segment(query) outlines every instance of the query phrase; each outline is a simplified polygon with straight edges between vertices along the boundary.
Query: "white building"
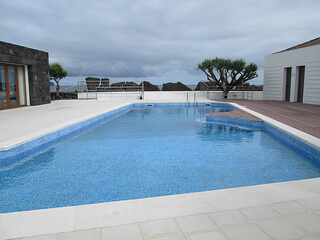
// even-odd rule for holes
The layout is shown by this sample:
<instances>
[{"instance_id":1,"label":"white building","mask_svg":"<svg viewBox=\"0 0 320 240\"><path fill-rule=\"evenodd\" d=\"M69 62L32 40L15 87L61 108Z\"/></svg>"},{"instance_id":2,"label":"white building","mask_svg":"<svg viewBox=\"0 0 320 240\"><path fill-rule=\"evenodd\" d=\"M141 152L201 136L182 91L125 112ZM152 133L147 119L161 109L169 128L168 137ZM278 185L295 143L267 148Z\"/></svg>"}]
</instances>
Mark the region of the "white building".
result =
<instances>
[{"instance_id":1,"label":"white building","mask_svg":"<svg viewBox=\"0 0 320 240\"><path fill-rule=\"evenodd\" d=\"M264 72L264 100L275 100L307 103L320 105L320 38L316 38L316 39L306 42L279 52L274 53L265 57Z\"/></svg>"}]
</instances>

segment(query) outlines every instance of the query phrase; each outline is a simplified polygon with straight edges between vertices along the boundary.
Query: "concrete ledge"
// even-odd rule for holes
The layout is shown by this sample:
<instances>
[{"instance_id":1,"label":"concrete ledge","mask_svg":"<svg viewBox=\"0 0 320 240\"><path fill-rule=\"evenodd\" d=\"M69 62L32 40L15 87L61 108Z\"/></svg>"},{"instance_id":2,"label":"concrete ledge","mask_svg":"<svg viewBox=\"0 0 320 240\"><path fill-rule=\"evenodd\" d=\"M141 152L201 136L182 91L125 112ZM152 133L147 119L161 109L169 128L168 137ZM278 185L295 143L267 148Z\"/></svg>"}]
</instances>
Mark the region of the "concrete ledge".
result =
<instances>
[{"instance_id":1,"label":"concrete ledge","mask_svg":"<svg viewBox=\"0 0 320 240\"><path fill-rule=\"evenodd\" d=\"M298 201L320 197L320 178L311 179L254 186L202 192L133 200L79 206L20 212L0 214L0 239L17 238L76 231L97 228L115 226L126 224L138 223L150 221L217 212L261 206L267 206L272 204Z\"/></svg>"}]
</instances>

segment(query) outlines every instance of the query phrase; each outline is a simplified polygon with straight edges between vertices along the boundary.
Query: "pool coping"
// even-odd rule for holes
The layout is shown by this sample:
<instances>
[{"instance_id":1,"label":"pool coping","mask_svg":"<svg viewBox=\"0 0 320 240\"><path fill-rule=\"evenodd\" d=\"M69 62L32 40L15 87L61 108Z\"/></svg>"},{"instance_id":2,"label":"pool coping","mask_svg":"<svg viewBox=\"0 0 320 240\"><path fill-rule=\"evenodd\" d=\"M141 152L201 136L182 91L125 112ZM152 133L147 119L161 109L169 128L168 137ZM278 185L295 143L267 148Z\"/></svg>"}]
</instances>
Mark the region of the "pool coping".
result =
<instances>
[{"instance_id":1,"label":"pool coping","mask_svg":"<svg viewBox=\"0 0 320 240\"><path fill-rule=\"evenodd\" d=\"M210 191L166 196L142 199L113 202L85 205L20 212L6 213L0 214L0 239L27 237L63 232L76 231L80 230L142 222L213 212L257 206L263 206L268 204L320 197L320 178L302 180L276 183ZM302 132L256 112L234 103L228 103L251 114L256 116L276 127L279 128L312 145L320 148L320 140L308 134ZM94 114L96 117L100 114Z\"/></svg>"},{"instance_id":2,"label":"pool coping","mask_svg":"<svg viewBox=\"0 0 320 240\"><path fill-rule=\"evenodd\" d=\"M12 239L70 232L99 228L109 227L135 223L150 222L158 220L226 211L244 209L252 207L265 206L278 203L286 203L309 199L320 198L320 178L314 178L304 180L267 184L244 187L192 193L141 199L76 206L29 211L0 214L0 239Z\"/></svg>"}]
</instances>

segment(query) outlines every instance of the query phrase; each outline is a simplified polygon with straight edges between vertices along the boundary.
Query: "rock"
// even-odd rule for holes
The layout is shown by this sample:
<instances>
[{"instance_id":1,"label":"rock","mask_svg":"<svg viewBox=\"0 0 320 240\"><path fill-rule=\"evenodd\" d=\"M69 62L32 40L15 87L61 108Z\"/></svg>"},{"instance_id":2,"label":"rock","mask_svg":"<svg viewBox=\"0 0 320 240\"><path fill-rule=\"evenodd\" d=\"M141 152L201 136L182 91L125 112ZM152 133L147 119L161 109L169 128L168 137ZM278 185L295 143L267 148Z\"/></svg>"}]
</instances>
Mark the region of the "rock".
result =
<instances>
[{"instance_id":1,"label":"rock","mask_svg":"<svg viewBox=\"0 0 320 240\"><path fill-rule=\"evenodd\" d=\"M118 82L120 83L115 83L111 84L110 90L113 91L138 91L142 88L138 87L140 86L134 82Z\"/></svg>"},{"instance_id":2,"label":"rock","mask_svg":"<svg viewBox=\"0 0 320 240\"><path fill-rule=\"evenodd\" d=\"M141 88L140 89L139 85L134 82L126 82L124 86L125 86L125 90L128 91L139 91Z\"/></svg>"},{"instance_id":3,"label":"rock","mask_svg":"<svg viewBox=\"0 0 320 240\"><path fill-rule=\"evenodd\" d=\"M87 87L88 91L96 91L100 83L100 79L98 78L91 77L87 77L85 80L87 84Z\"/></svg>"},{"instance_id":4,"label":"rock","mask_svg":"<svg viewBox=\"0 0 320 240\"><path fill-rule=\"evenodd\" d=\"M192 91L192 89L191 89L182 83L180 82L174 83L168 82L170 83L165 83L164 82L163 87L161 91Z\"/></svg>"},{"instance_id":5,"label":"rock","mask_svg":"<svg viewBox=\"0 0 320 240\"><path fill-rule=\"evenodd\" d=\"M97 91L101 92L105 92L109 90L109 79L107 78L101 78L101 83L99 87L98 86Z\"/></svg>"},{"instance_id":6,"label":"rock","mask_svg":"<svg viewBox=\"0 0 320 240\"><path fill-rule=\"evenodd\" d=\"M143 81L144 87L144 91L160 91L159 87L155 85L154 85L147 81ZM142 83L140 83L139 86L142 86Z\"/></svg>"},{"instance_id":7,"label":"rock","mask_svg":"<svg viewBox=\"0 0 320 240\"><path fill-rule=\"evenodd\" d=\"M112 83L110 87L110 90L114 92L117 91L124 91L125 82L120 82L116 83Z\"/></svg>"}]
</instances>

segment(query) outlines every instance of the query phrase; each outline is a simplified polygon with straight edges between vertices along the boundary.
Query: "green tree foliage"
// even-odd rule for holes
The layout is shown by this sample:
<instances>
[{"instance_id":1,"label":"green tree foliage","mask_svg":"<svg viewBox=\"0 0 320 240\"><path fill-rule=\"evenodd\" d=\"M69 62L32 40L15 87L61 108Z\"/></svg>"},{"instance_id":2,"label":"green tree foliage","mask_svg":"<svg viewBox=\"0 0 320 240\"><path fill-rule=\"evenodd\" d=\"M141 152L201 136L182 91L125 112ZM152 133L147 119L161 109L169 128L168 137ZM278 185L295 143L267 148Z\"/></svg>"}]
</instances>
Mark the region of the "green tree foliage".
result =
<instances>
[{"instance_id":1,"label":"green tree foliage","mask_svg":"<svg viewBox=\"0 0 320 240\"><path fill-rule=\"evenodd\" d=\"M61 79L66 77L68 74L69 73L65 70L63 68L59 63L53 63L49 64L49 72L50 80L54 80L56 83L56 93L58 98L62 99L62 98L59 94L60 87L59 84Z\"/></svg>"},{"instance_id":2,"label":"green tree foliage","mask_svg":"<svg viewBox=\"0 0 320 240\"><path fill-rule=\"evenodd\" d=\"M245 60L241 59L235 60L220 58L216 58L214 59L206 59L201 63L198 64L198 70L203 71L206 75L208 80L212 82L217 86L222 87L223 91L224 98L227 98L227 93L235 87L241 85L246 82L258 76L257 71L257 65L253 63L246 65Z\"/></svg>"}]
</instances>

